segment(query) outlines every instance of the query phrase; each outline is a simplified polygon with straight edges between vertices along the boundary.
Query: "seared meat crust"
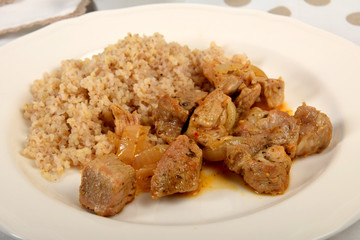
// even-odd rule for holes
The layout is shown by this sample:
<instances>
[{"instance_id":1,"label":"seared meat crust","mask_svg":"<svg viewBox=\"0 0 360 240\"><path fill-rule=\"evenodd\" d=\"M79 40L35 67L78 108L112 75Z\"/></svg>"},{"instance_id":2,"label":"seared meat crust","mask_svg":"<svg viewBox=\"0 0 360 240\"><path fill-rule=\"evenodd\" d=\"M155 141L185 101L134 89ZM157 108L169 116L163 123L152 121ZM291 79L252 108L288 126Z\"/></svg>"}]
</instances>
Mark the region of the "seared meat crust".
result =
<instances>
[{"instance_id":1,"label":"seared meat crust","mask_svg":"<svg viewBox=\"0 0 360 240\"><path fill-rule=\"evenodd\" d=\"M274 195L283 193L289 185L289 174L292 161L290 157L285 153L284 147L275 145L261 150L255 154L252 154L249 145L243 144L236 146L229 146L229 154L225 162L229 169L236 173L241 174L245 182L257 192Z\"/></svg>"},{"instance_id":2,"label":"seared meat crust","mask_svg":"<svg viewBox=\"0 0 360 240\"><path fill-rule=\"evenodd\" d=\"M155 125L156 132L157 136L161 137L165 142L170 143L174 141L178 135L180 135L183 127L189 115L189 111L185 110L184 108L180 106L178 99L172 98L167 94L159 99L158 105L157 109L153 111L153 118Z\"/></svg>"},{"instance_id":3,"label":"seared meat crust","mask_svg":"<svg viewBox=\"0 0 360 240\"><path fill-rule=\"evenodd\" d=\"M258 80L261 85L262 89L262 95L266 101L267 104L269 108L274 108L279 106L283 103L284 99L284 94L285 84L283 80L281 79L262 78L258 78L260 79Z\"/></svg>"},{"instance_id":4,"label":"seared meat crust","mask_svg":"<svg viewBox=\"0 0 360 240\"><path fill-rule=\"evenodd\" d=\"M180 193L189 192L197 190L199 186L200 174L202 163L202 151L193 140L184 135L179 135L176 139L168 148L158 163L151 181L151 197L154 199L176 193Z\"/></svg>"},{"instance_id":5,"label":"seared meat crust","mask_svg":"<svg viewBox=\"0 0 360 240\"><path fill-rule=\"evenodd\" d=\"M82 171L81 184L79 190L79 200L82 206L94 211L97 215L104 216L112 216L118 213L123 209L125 205L133 200L135 196L135 170L130 166L124 163L115 155L111 154L106 156L100 156L86 165Z\"/></svg>"},{"instance_id":6,"label":"seared meat crust","mask_svg":"<svg viewBox=\"0 0 360 240\"><path fill-rule=\"evenodd\" d=\"M186 135L195 140L195 141L203 146L211 147L212 148L217 147L219 141L217 140L220 138L228 135L234 124L236 119L236 109L230 97L224 94L220 89L216 89L208 95L206 97L199 105L194 111L190 119L189 124Z\"/></svg>"},{"instance_id":7,"label":"seared meat crust","mask_svg":"<svg viewBox=\"0 0 360 240\"><path fill-rule=\"evenodd\" d=\"M235 100L235 104L239 113L239 114L243 114L250 110L250 109L253 105L259 98L261 93L261 85L259 84L253 84L255 85L251 85L248 87L244 87L241 91L239 95Z\"/></svg>"},{"instance_id":8,"label":"seared meat crust","mask_svg":"<svg viewBox=\"0 0 360 240\"><path fill-rule=\"evenodd\" d=\"M332 137L332 125L330 120L326 114L322 113L315 108L310 106L307 106L305 103L297 109L294 116L299 122L300 127L300 131L298 143L296 151L296 156L304 156L320 152L326 148L329 144Z\"/></svg>"},{"instance_id":9,"label":"seared meat crust","mask_svg":"<svg viewBox=\"0 0 360 240\"><path fill-rule=\"evenodd\" d=\"M292 159L295 155L299 134L300 128L296 119L288 114L288 113L277 110L266 111L256 107L251 109L245 119L239 121L238 125L235 129L233 133L235 136L250 137L260 134L262 134L266 140L265 145L279 145L284 146L285 150Z\"/></svg>"}]
</instances>

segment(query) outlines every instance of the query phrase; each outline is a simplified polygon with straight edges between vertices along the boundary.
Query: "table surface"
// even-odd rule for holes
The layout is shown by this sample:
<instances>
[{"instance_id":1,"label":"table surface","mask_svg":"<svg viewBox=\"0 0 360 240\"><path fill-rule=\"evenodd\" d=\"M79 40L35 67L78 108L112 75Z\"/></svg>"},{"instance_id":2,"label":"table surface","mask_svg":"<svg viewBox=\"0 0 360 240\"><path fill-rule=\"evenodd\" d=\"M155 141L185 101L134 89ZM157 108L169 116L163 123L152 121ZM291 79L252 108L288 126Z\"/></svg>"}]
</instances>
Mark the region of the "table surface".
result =
<instances>
[{"instance_id":1,"label":"table surface","mask_svg":"<svg viewBox=\"0 0 360 240\"><path fill-rule=\"evenodd\" d=\"M210 4L228 7L232 8L255 9L286 16L294 18L308 24L338 35L360 46L360 0L295 0L291 1L283 0L166 0L101 0L93 0L89 9L91 11L121 8L126 7L155 3L181 2L190 3ZM360 220L349 227L333 236L328 239L333 240L354 240L360 239ZM15 39L25 35L33 31L38 29L38 27L28 29L24 29L17 32L0 35L0 47L5 44ZM13 240L18 239L0 230L0 240Z\"/></svg>"}]
</instances>

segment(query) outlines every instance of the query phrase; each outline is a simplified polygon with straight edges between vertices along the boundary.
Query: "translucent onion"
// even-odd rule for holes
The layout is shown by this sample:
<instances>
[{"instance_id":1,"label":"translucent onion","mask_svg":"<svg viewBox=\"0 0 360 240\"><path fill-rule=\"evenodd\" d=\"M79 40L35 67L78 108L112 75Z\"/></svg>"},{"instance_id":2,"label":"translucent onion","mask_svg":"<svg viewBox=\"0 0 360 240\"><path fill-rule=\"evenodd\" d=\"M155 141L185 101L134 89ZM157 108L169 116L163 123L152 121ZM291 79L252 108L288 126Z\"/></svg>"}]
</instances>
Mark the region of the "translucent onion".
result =
<instances>
[{"instance_id":1,"label":"translucent onion","mask_svg":"<svg viewBox=\"0 0 360 240\"><path fill-rule=\"evenodd\" d=\"M219 142L221 142L221 143L218 147L214 148L207 147L203 148L203 157L205 160L214 162L217 161L222 161L226 159L227 155L227 147L230 145L237 145L245 143L246 145L246 141L247 140L242 137L227 136L225 137L220 138Z\"/></svg>"},{"instance_id":2,"label":"translucent onion","mask_svg":"<svg viewBox=\"0 0 360 240\"><path fill-rule=\"evenodd\" d=\"M133 166L135 170L142 168L156 168L157 163L161 158L168 147L168 145L164 144L161 144L154 146L140 153L135 155L133 162Z\"/></svg>"},{"instance_id":3,"label":"translucent onion","mask_svg":"<svg viewBox=\"0 0 360 240\"><path fill-rule=\"evenodd\" d=\"M151 146L149 144L145 143L142 142L147 140L146 139L148 131L149 133L150 128L149 126L133 125L129 125L131 126L126 126L123 131L117 153L118 157L125 163L131 165L132 165L135 155L138 151L139 153L141 151L136 149L139 142L139 147L140 147L142 151L145 145Z\"/></svg>"},{"instance_id":4,"label":"translucent onion","mask_svg":"<svg viewBox=\"0 0 360 240\"><path fill-rule=\"evenodd\" d=\"M116 150L118 149L121 141L121 139L118 135L111 131L108 131L107 134L107 138L109 142L109 143L113 144Z\"/></svg>"},{"instance_id":5,"label":"translucent onion","mask_svg":"<svg viewBox=\"0 0 360 240\"><path fill-rule=\"evenodd\" d=\"M203 150L203 157L205 160L213 162L218 161L222 161L226 159L226 151L227 145L228 144L224 143L217 148L213 149L206 147Z\"/></svg>"},{"instance_id":6,"label":"translucent onion","mask_svg":"<svg viewBox=\"0 0 360 240\"><path fill-rule=\"evenodd\" d=\"M255 75L255 76L259 77L263 77L268 78L264 71L257 67L258 66L252 65L251 64L251 69L252 69Z\"/></svg>"},{"instance_id":7,"label":"translucent onion","mask_svg":"<svg viewBox=\"0 0 360 240\"><path fill-rule=\"evenodd\" d=\"M152 177L154 173L154 169L152 168L141 168L137 170L136 171L136 188L138 192L148 192L150 191L151 183L151 177Z\"/></svg>"},{"instance_id":8,"label":"translucent onion","mask_svg":"<svg viewBox=\"0 0 360 240\"><path fill-rule=\"evenodd\" d=\"M135 155L140 153L152 147L153 147L153 143L149 140L148 133L150 129L150 126L141 126L137 142L136 146Z\"/></svg>"},{"instance_id":9,"label":"translucent onion","mask_svg":"<svg viewBox=\"0 0 360 240\"><path fill-rule=\"evenodd\" d=\"M133 162L133 166L136 170L136 183L137 191L142 192L146 192L150 191L151 179L157 166L157 164L162 157L164 153L168 147L169 146L164 144L162 145L157 145L140 153L136 155Z\"/></svg>"},{"instance_id":10,"label":"translucent onion","mask_svg":"<svg viewBox=\"0 0 360 240\"><path fill-rule=\"evenodd\" d=\"M244 67L245 66L244 64L236 63L226 63L222 64L219 64L214 67L214 71L217 73L222 74L229 74L227 73L232 72L241 71Z\"/></svg>"},{"instance_id":11,"label":"translucent onion","mask_svg":"<svg viewBox=\"0 0 360 240\"><path fill-rule=\"evenodd\" d=\"M236 114L236 109L235 104L231 101L229 101L226 108L227 118L224 126L228 132L230 132L235 123L237 115Z\"/></svg>"}]
</instances>

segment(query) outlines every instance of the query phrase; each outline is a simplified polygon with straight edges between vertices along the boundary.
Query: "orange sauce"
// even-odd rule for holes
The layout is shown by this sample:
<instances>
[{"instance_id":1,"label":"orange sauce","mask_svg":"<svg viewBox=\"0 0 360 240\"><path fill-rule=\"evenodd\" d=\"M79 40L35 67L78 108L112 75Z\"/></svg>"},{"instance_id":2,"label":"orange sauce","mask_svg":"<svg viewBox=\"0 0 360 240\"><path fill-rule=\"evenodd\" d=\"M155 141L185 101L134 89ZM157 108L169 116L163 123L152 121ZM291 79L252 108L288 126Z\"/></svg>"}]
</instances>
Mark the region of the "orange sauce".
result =
<instances>
[{"instance_id":1,"label":"orange sauce","mask_svg":"<svg viewBox=\"0 0 360 240\"><path fill-rule=\"evenodd\" d=\"M224 190L239 191L243 195L245 190L260 196L276 196L281 195L286 192L286 190L282 193L277 195L265 194L264 193L260 194L246 184L240 175L232 172L225 167L222 162L204 162L202 168L200 175L200 184L198 189L194 191L185 193L177 193L167 196L171 198L175 197L186 197L184 198L192 197L196 197L202 194L205 194L209 192L220 190ZM150 180L147 186L142 186L136 185L136 196L141 194L150 192Z\"/></svg>"},{"instance_id":2,"label":"orange sauce","mask_svg":"<svg viewBox=\"0 0 360 240\"><path fill-rule=\"evenodd\" d=\"M232 172L225 167L223 161L218 162L214 162L204 161L200 175L200 184L198 189L194 191L186 193L179 193L168 196L169 197L195 197L208 192L219 190L227 190L238 191L246 189L254 193L258 193L246 184L240 175ZM280 106L275 108L275 109L286 112L291 116L295 113L293 111L285 101ZM150 182L141 187L137 186L136 191L136 196L150 191ZM265 102L256 102L253 106L259 107L265 110L271 110ZM262 195L269 195L267 194L259 194Z\"/></svg>"},{"instance_id":3,"label":"orange sauce","mask_svg":"<svg viewBox=\"0 0 360 240\"><path fill-rule=\"evenodd\" d=\"M202 168L200 175L200 184L198 189L194 191L185 193L176 193L167 197L196 197L202 194L213 191L220 190L224 190L239 191L244 188L249 188L244 182L240 175L234 173L229 170L224 166L222 161L220 162L204 162ZM150 191L150 183L146 187L137 185L136 188L136 196Z\"/></svg>"},{"instance_id":4,"label":"orange sauce","mask_svg":"<svg viewBox=\"0 0 360 240\"><path fill-rule=\"evenodd\" d=\"M226 190L239 191L245 184L242 179L240 175L234 173L228 170L223 166L223 162L205 162L202 167L200 178L200 185L198 190L192 192L180 194L176 196L189 197L195 197L205 193L217 190Z\"/></svg>"},{"instance_id":5,"label":"orange sauce","mask_svg":"<svg viewBox=\"0 0 360 240\"><path fill-rule=\"evenodd\" d=\"M293 111L286 102L283 102L281 105L275 108L274 109L286 112L291 116L295 113ZM264 110L269 111L273 109L268 107L266 102L262 101L261 102L257 102L252 106L254 107L258 107Z\"/></svg>"},{"instance_id":6,"label":"orange sauce","mask_svg":"<svg viewBox=\"0 0 360 240\"><path fill-rule=\"evenodd\" d=\"M283 102L280 106L275 109L286 112L291 116L295 114L294 113L293 111L286 102Z\"/></svg>"}]
</instances>

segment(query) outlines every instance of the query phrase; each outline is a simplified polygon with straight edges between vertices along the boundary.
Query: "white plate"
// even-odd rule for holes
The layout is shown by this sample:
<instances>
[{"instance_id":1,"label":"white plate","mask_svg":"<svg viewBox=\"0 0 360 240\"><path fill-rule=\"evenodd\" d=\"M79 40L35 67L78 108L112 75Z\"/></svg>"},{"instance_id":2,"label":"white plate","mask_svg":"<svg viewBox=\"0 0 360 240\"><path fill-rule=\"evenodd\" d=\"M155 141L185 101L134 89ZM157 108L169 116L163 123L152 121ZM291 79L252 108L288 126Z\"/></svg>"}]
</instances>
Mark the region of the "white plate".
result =
<instances>
[{"instance_id":1,"label":"white plate","mask_svg":"<svg viewBox=\"0 0 360 240\"><path fill-rule=\"evenodd\" d=\"M241 10L200 5L177 4L173 5L156 5L87 14L77 18L58 22L0 48L0 97L1 102L0 135L1 164L0 169L0 225L11 233L22 238L39 240L53 238L62 239L156 239L167 237L174 239L199 238L204 239L313 239L328 236L344 228L360 217L360 164L358 151L360 113L356 106L360 102L359 79L360 47L331 34L304 24L293 19L251 10ZM227 54L246 53L254 64L263 68L268 75L275 77L282 76L286 84L286 101L294 109L304 101L328 114L334 125L334 135L330 146L321 154L294 161L291 173L290 187L284 195L273 197L255 195L240 186L238 190L222 190L212 191L194 198L165 198L157 201L149 199L147 195L142 195L124 209L122 213L112 218L104 218L91 214L79 206L78 199L79 171L67 171L59 183L49 183L41 177L38 169L34 168L32 161L23 157L19 153L26 139L27 126L22 117L21 109L24 103L30 100L29 88L34 79L42 77L43 72L54 70L62 59L78 58L104 47L125 36L129 32L149 35L155 32L163 33L167 41L176 41L194 48L207 48L212 40L223 47Z\"/></svg>"}]
</instances>

